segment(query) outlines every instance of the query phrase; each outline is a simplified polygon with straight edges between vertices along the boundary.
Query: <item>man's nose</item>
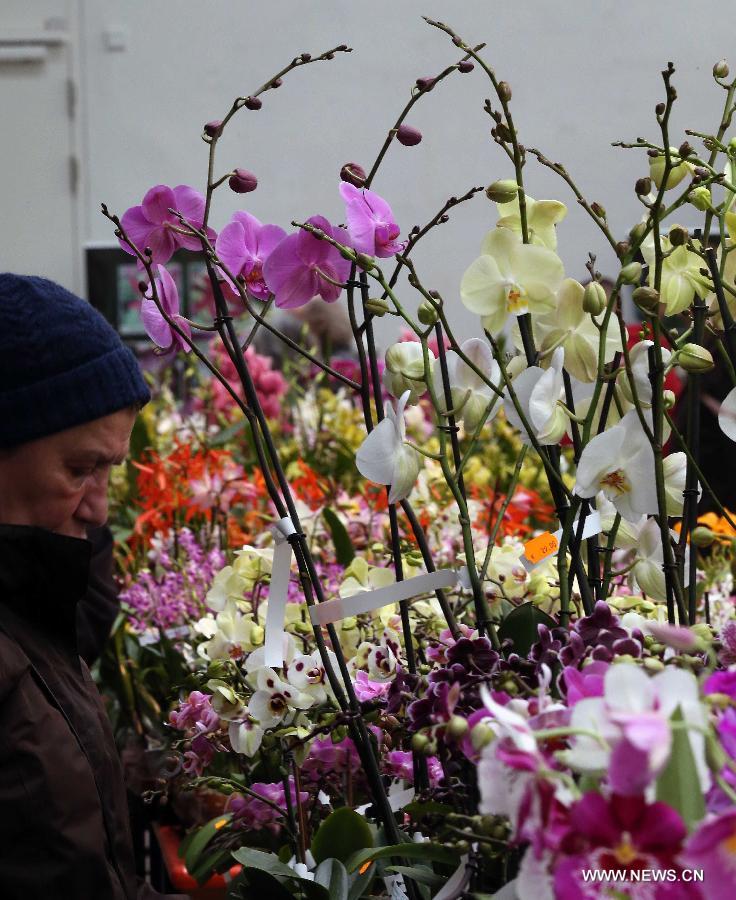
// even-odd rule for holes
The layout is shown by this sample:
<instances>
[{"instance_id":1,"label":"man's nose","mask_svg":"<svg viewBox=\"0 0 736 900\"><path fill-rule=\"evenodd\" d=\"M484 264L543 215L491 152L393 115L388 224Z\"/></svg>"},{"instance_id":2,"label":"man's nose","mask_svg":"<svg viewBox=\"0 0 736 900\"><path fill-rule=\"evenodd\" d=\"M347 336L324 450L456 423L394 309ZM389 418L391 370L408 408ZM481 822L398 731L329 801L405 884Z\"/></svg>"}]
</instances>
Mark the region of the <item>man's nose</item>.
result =
<instances>
[{"instance_id":1,"label":"man's nose","mask_svg":"<svg viewBox=\"0 0 736 900\"><path fill-rule=\"evenodd\" d=\"M92 526L101 526L106 523L108 516L108 472L105 470L95 474L89 480L82 499L77 510L77 518Z\"/></svg>"}]
</instances>

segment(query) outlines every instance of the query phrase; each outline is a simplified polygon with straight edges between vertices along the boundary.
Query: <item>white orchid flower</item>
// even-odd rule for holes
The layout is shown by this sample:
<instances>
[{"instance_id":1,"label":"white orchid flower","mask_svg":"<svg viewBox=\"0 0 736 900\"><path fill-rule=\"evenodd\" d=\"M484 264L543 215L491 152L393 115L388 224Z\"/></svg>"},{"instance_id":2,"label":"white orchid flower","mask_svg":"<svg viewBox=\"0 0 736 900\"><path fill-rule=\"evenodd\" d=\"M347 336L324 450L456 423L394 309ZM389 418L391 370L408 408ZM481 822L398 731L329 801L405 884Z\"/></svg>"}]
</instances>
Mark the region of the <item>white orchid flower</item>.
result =
<instances>
[{"instance_id":1,"label":"white orchid flower","mask_svg":"<svg viewBox=\"0 0 736 900\"><path fill-rule=\"evenodd\" d=\"M557 305L552 311L542 316L533 318L532 323L539 350L543 354L547 354L560 345L565 351L565 367L571 376L581 382L594 382L598 373L598 356L600 333L593 318L582 307L584 287L573 278L565 278L557 294ZM610 362L617 351L622 349L619 328L608 328L605 340L604 363ZM520 339L515 341L520 347Z\"/></svg>"},{"instance_id":2,"label":"white orchid flower","mask_svg":"<svg viewBox=\"0 0 736 900\"><path fill-rule=\"evenodd\" d=\"M250 714L255 718L260 726L265 729L272 728L280 723L295 710L308 708L313 705L314 700L310 695L302 692L280 679L273 669L263 668L258 671L258 688L251 698L249 705Z\"/></svg>"},{"instance_id":3,"label":"white orchid flower","mask_svg":"<svg viewBox=\"0 0 736 900\"><path fill-rule=\"evenodd\" d=\"M485 422L490 422L501 408L502 402L498 396L457 353L449 352L447 356L448 379L450 386L452 407L455 411L456 418L463 421L467 431L474 432L493 398L497 398ZM487 342L478 338L471 338L463 343L460 349L488 379L491 383L498 386L502 383L500 369ZM433 378L435 392L439 400L442 413L447 411L440 361L434 363Z\"/></svg>"},{"instance_id":4,"label":"white orchid flower","mask_svg":"<svg viewBox=\"0 0 736 900\"><path fill-rule=\"evenodd\" d=\"M650 340L642 340L635 344L631 349L629 354L632 374L637 396L642 408L646 409L651 408L652 398L652 387L649 375L649 348L655 344ZM617 385L625 400L630 404L634 403L633 394L627 373L623 370L619 376ZM670 362L671 352L665 348L661 348L662 360L665 366Z\"/></svg>"},{"instance_id":5,"label":"white orchid flower","mask_svg":"<svg viewBox=\"0 0 736 900\"><path fill-rule=\"evenodd\" d=\"M564 219L567 213L567 208L562 202L551 200L536 200L527 194L525 200L528 234L530 243L555 250L557 245L557 237L555 225ZM518 194L515 199L507 203L497 203L497 209L500 217L497 223L498 227L507 228L521 236L521 224Z\"/></svg>"},{"instance_id":6,"label":"white orchid flower","mask_svg":"<svg viewBox=\"0 0 736 900\"><path fill-rule=\"evenodd\" d=\"M358 593L385 587L395 582L396 577L393 569L389 568L370 565L363 557L356 556L345 570L343 580L339 586L338 590L340 597L346 598Z\"/></svg>"},{"instance_id":7,"label":"white orchid flower","mask_svg":"<svg viewBox=\"0 0 736 900\"><path fill-rule=\"evenodd\" d=\"M238 659L246 655L254 647L254 638L260 635L250 613L242 613L233 601L228 600L224 608L211 620L207 617L196 624L195 629L210 639L199 646L198 653L209 660L222 659Z\"/></svg>"},{"instance_id":8,"label":"white orchid flower","mask_svg":"<svg viewBox=\"0 0 736 900\"><path fill-rule=\"evenodd\" d=\"M310 655L302 655L295 657L288 667L287 674L288 682L300 692L311 697L315 703L324 703L332 694L324 665L318 650ZM334 668L337 668L337 658L331 650L327 649L327 653Z\"/></svg>"},{"instance_id":9,"label":"white orchid flower","mask_svg":"<svg viewBox=\"0 0 736 900\"><path fill-rule=\"evenodd\" d=\"M707 715L700 700L699 684L692 672L672 667L650 678L640 666L628 663L619 663L609 667L604 678L604 696L580 699L573 708L570 727L596 733L597 737L577 734L571 740L571 748L559 755L566 765L578 772L605 772L610 766L612 751L618 743L624 739L647 754L647 775L654 777L662 770L668 760L671 746L670 718L679 705L688 728L688 735L702 788L707 791L710 781L705 755L703 730L707 727Z\"/></svg>"},{"instance_id":10,"label":"white orchid flower","mask_svg":"<svg viewBox=\"0 0 736 900\"><path fill-rule=\"evenodd\" d=\"M633 523L621 517L615 538L614 545L617 549L629 550L637 546L641 529L647 520L647 516L643 515ZM617 511L616 507L601 491L596 497L596 509L600 517L602 532L609 534L612 530Z\"/></svg>"},{"instance_id":11,"label":"white orchid flower","mask_svg":"<svg viewBox=\"0 0 736 900\"><path fill-rule=\"evenodd\" d=\"M367 657L367 664L369 679L378 682L383 682L391 680L396 672L397 658L392 648L382 641L380 645L371 647Z\"/></svg>"},{"instance_id":12,"label":"white orchid flower","mask_svg":"<svg viewBox=\"0 0 736 900\"><path fill-rule=\"evenodd\" d=\"M638 585L645 594L654 599L663 602L667 600L666 583L663 567L664 557L660 526L654 518L649 518L640 530L636 547L636 559L632 572ZM689 585L689 548L685 549L684 586ZM673 531L672 535L676 540L677 536Z\"/></svg>"},{"instance_id":13,"label":"white orchid flower","mask_svg":"<svg viewBox=\"0 0 736 900\"><path fill-rule=\"evenodd\" d=\"M672 247L670 239L663 235L660 239L662 252L668 255L663 258L660 287L660 299L665 305L665 314L669 316L682 312L692 304L695 294L705 300L711 289L711 282L699 273L703 265L703 261L697 254L687 249L684 245ZM653 234L650 233L641 245L641 252L649 267L648 283L652 286L655 275L655 248Z\"/></svg>"},{"instance_id":14,"label":"white orchid flower","mask_svg":"<svg viewBox=\"0 0 736 900\"><path fill-rule=\"evenodd\" d=\"M723 433L733 441L736 441L736 388L733 388L726 396L721 404L718 416L718 422Z\"/></svg>"},{"instance_id":15,"label":"white orchid flower","mask_svg":"<svg viewBox=\"0 0 736 900\"><path fill-rule=\"evenodd\" d=\"M514 379L512 386L525 418L531 427L538 442L543 445L557 444L565 434L568 418L558 402L564 395L563 371L564 359L564 350L560 347L553 352L550 368L545 370L537 366L530 366ZM521 438L524 443L531 445L532 441L517 411L507 387L504 393L505 410L508 421L521 432Z\"/></svg>"},{"instance_id":16,"label":"white orchid flower","mask_svg":"<svg viewBox=\"0 0 736 900\"><path fill-rule=\"evenodd\" d=\"M673 517L679 517L683 515L684 499L684 492L686 488L687 456L685 452L674 452L663 459L663 468L665 484L667 515ZM702 493L702 487L698 484L698 498Z\"/></svg>"},{"instance_id":17,"label":"white orchid flower","mask_svg":"<svg viewBox=\"0 0 736 900\"><path fill-rule=\"evenodd\" d=\"M263 670L268 668L265 664L265 646L260 646L248 655L245 661L246 679L253 686L257 686L259 673ZM296 656L296 645L293 636L285 631L282 635L282 657L284 661L284 666L287 668ZM287 612L290 606L294 606L298 608L298 604L287 604ZM263 613L265 617L265 607Z\"/></svg>"},{"instance_id":18,"label":"white orchid flower","mask_svg":"<svg viewBox=\"0 0 736 900\"><path fill-rule=\"evenodd\" d=\"M563 263L554 252L544 247L523 244L518 236L508 228L496 228L487 234L481 247L481 255L470 266L463 275L460 288L462 301L469 310L483 316L483 326L495 334L502 330L509 315L521 315L527 313L544 314L554 307L556 293L564 277Z\"/></svg>"},{"instance_id":19,"label":"white orchid flower","mask_svg":"<svg viewBox=\"0 0 736 900\"><path fill-rule=\"evenodd\" d=\"M385 368L383 374L383 383L390 394L396 398L400 398L405 391L409 390L410 394L408 402L414 405L427 390L425 376L423 349L421 343L414 341L400 341L390 346L385 355ZM428 357L430 370L435 361L434 353L428 349Z\"/></svg>"},{"instance_id":20,"label":"white orchid flower","mask_svg":"<svg viewBox=\"0 0 736 900\"><path fill-rule=\"evenodd\" d=\"M636 410L632 410L626 414L618 424L593 438L584 448L579 461L574 492L580 497L591 498L601 492L613 503L619 513L630 522L637 522L645 513L656 513L658 509L654 473L654 459L651 446L640 424Z\"/></svg>"},{"instance_id":21,"label":"white orchid flower","mask_svg":"<svg viewBox=\"0 0 736 900\"><path fill-rule=\"evenodd\" d=\"M228 733L231 746L234 752L245 755L252 758L260 748L265 730L249 716L248 709L246 708L242 719L231 722L228 728Z\"/></svg>"},{"instance_id":22,"label":"white orchid flower","mask_svg":"<svg viewBox=\"0 0 736 900\"><path fill-rule=\"evenodd\" d=\"M379 484L390 485L389 503L395 503L409 496L418 476L420 468L419 452L405 443L405 433L404 411L411 392L407 390L402 395L395 410L389 403L386 409L386 416L364 440L356 454L356 464L360 473L369 480Z\"/></svg>"},{"instance_id":23,"label":"white orchid flower","mask_svg":"<svg viewBox=\"0 0 736 900\"><path fill-rule=\"evenodd\" d=\"M244 578L235 571L233 567L228 565L223 568L215 575L212 585L206 596L206 604L212 610L218 612L224 610L228 602L243 598L245 592L248 586Z\"/></svg>"}]
</instances>

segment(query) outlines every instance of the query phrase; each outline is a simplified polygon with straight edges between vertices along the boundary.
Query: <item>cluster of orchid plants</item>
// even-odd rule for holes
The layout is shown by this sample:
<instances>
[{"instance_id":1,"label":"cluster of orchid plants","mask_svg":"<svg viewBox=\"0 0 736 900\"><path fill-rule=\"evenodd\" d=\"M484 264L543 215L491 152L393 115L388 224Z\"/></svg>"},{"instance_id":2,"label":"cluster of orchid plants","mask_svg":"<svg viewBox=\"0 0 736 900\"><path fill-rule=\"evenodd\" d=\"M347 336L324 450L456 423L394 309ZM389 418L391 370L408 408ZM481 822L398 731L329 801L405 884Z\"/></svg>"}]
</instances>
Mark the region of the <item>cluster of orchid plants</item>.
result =
<instances>
[{"instance_id":1,"label":"cluster of orchid plants","mask_svg":"<svg viewBox=\"0 0 736 900\"><path fill-rule=\"evenodd\" d=\"M699 442L700 379L718 357L733 389L719 409L725 453L736 436L735 238L736 140L728 142L736 85L722 62L713 71L726 103L717 134L696 134L705 150L670 143L673 66L663 72L665 99L656 108L659 139L626 144L647 154L649 171L635 184L643 215L623 241L612 235L603 206L585 199L566 169L520 141L510 108L511 90L473 47L441 22L429 22L452 40L460 57L436 76L419 78L369 172L352 162L340 170L345 225L315 215L287 231L241 210L217 232L210 223L217 188L248 194L258 183L244 168L216 176L216 150L234 114L257 110L292 70L348 52L344 45L315 57L304 53L203 131L209 154L206 191L157 185L119 219L107 211L123 249L136 257L142 274L142 320L160 350L195 355L248 428L244 433L274 524L227 558L186 534L189 572L168 585L145 572L126 594L134 634L160 633L173 625L189 673L167 721L179 778L218 789L225 811L193 835L184 851L199 879L242 862L231 896L267 888L274 896L436 898L728 897L736 874L736 655L729 557L715 529L698 522L698 500L706 493L728 527L736 527L701 472ZM390 204L372 188L389 147L422 140L406 118L444 79L474 70L489 80L494 99L484 101L495 141L512 170L484 190L498 214L475 260L458 261L459 301L425 287L411 251L460 204L484 192L472 186L403 238ZM348 492L328 516L296 496L254 376L257 356L250 346L259 329L281 334L269 320L270 308L294 309L314 299L347 305L358 360L350 370L283 336L290 348L319 370L362 422L352 475L386 487L376 526L363 522ZM615 254L619 269L607 289L591 255L587 285L568 277L555 247L565 204L529 197L523 183L530 156L559 174ZM184 319L167 262L178 247L203 255L215 306L207 322ZM543 473L557 524L525 544L502 527L530 469ZM502 434L516 449L502 488L506 500L479 517L483 494L472 474ZM373 321L388 314L412 333L377 356ZM477 336L460 343L452 331L452 307L460 302L479 317ZM285 543L294 562L283 611L274 623L278 564ZM675 371L686 377L686 425L678 428L669 378ZM623 293L630 290L643 318L632 337L623 316ZM673 222L684 207L703 213L703 227L692 234ZM175 603L179 589L197 603ZM168 619L155 607L165 593ZM158 540L158 561L171 551ZM217 351L199 339L214 334Z\"/></svg>"}]
</instances>

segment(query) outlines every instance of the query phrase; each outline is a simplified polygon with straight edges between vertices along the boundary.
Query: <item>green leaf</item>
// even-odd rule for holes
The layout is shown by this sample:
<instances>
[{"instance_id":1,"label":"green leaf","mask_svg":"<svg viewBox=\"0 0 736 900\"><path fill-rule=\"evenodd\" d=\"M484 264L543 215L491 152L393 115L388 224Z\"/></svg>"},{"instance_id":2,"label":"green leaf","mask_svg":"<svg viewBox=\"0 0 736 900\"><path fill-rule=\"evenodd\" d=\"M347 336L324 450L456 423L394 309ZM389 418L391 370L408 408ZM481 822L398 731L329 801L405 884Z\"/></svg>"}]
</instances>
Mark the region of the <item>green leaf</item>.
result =
<instances>
[{"instance_id":1,"label":"green leaf","mask_svg":"<svg viewBox=\"0 0 736 900\"><path fill-rule=\"evenodd\" d=\"M351 541L347 531L335 512L329 508L323 509L323 515L332 537L335 548L337 562L343 566L348 566L355 556L355 552Z\"/></svg>"},{"instance_id":2,"label":"green leaf","mask_svg":"<svg viewBox=\"0 0 736 900\"><path fill-rule=\"evenodd\" d=\"M198 884L202 885L211 877L213 873L220 870L224 864L226 869L232 866L231 849L227 847L219 847L201 855L194 870L189 870L189 874Z\"/></svg>"},{"instance_id":3,"label":"green leaf","mask_svg":"<svg viewBox=\"0 0 736 900\"><path fill-rule=\"evenodd\" d=\"M393 873L401 874L422 884L433 886L444 883L446 879L439 875L435 874L431 868L424 866L419 866L413 867L407 866L395 865L386 867L385 871Z\"/></svg>"},{"instance_id":4,"label":"green leaf","mask_svg":"<svg viewBox=\"0 0 736 900\"><path fill-rule=\"evenodd\" d=\"M187 844L183 856L187 871L191 874L195 871L198 866L200 857L203 852L209 843L221 829L227 825L232 817L232 813L226 813L211 820L195 832L194 836Z\"/></svg>"},{"instance_id":5,"label":"green leaf","mask_svg":"<svg viewBox=\"0 0 736 900\"><path fill-rule=\"evenodd\" d=\"M311 847L311 853L318 864L329 858L333 858L345 863L348 858L360 851L373 847L373 834L370 827L364 818L348 807L340 807L332 812L323 822L314 836Z\"/></svg>"},{"instance_id":6,"label":"green leaf","mask_svg":"<svg viewBox=\"0 0 736 900\"><path fill-rule=\"evenodd\" d=\"M243 847L233 851L233 857L247 869L252 868L266 873L273 876L277 876L289 878L298 878L295 872L287 865L281 862L275 854L269 853L251 848Z\"/></svg>"},{"instance_id":7,"label":"green leaf","mask_svg":"<svg viewBox=\"0 0 736 900\"><path fill-rule=\"evenodd\" d=\"M349 875L350 885L348 900L357 900L367 894L370 889L376 874L377 865L371 864L363 873L355 872Z\"/></svg>"},{"instance_id":8,"label":"green leaf","mask_svg":"<svg viewBox=\"0 0 736 900\"><path fill-rule=\"evenodd\" d=\"M346 867L349 872L354 871L368 861L394 857L399 857L405 859L419 859L444 863L450 865L457 866L460 858L459 852L446 847L428 842L418 843L408 842L402 844L369 849L355 853L346 861Z\"/></svg>"},{"instance_id":9,"label":"green leaf","mask_svg":"<svg viewBox=\"0 0 736 900\"><path fill-rule=\"evenodd\" d=\"M330 900L347 900L348 895L349 881L347 872L342 862L337 859L331 858L323 861L317 868L315 872L315 882L323 886L327 889Z\"/></svg>"},{"instance_id":10,"label":"green leaf","mask_svg":"<svg viewBox=\"0 0 736 900\"><path fill-rule=\"evenodd\" d=\"M513 639L514 652L522 656L526 656L532 646L538 639L538 625L543 624L551 628L557 627L557 622L531 602L526 602L514 608L503 620L498 630L498 640Z\"/></svg>"},{"instance_id":11,"label":"green leaf","mask_svg":"<svg viewBox=\"0 0 736 900\"><path fill-rule=\"evenodd\" d=\"M688 734L688 729L683 727L673 727L672 732L672 747L668 764L657 780L656 787L657 800L664 802L680 813L689 831L705 816L705 804ZM673 725L684 722L681 709L678 705L670 720Z\"/></svg>"},{"instance_id":12,"label":"green leaf","mask_svg":"<svg viewBox=\"0 0 736 900\"><path fill-rule=\"evenodd\" d=\"M267 900L294 900L294 895L275 877L257 869L250 869L247 874L243 872L232 881L228 889L227 898L231 900Z\"/></svg>"}]
</instances>

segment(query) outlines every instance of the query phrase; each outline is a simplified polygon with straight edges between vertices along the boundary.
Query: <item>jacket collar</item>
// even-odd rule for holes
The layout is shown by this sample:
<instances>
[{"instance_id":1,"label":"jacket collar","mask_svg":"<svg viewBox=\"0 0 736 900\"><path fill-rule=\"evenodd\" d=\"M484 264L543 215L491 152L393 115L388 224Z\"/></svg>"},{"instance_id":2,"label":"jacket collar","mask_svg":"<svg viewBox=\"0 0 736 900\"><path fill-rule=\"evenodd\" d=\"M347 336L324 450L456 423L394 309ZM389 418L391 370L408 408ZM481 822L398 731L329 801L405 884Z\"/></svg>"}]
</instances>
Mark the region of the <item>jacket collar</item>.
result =
<instances>
[{"instance_id":1,"label":"jacket collar","mask_svg":"<svg viewBox=\"0 0 736 900\"><path fill-rule=\"evenodd\" d=\"M37 527L0 524L0 603L10 608L18 616L49 635L72 642L76 647L76 605L86 592L91 554L91 543L85 540L58 534Z\"/></svg>"}]
</instances>

